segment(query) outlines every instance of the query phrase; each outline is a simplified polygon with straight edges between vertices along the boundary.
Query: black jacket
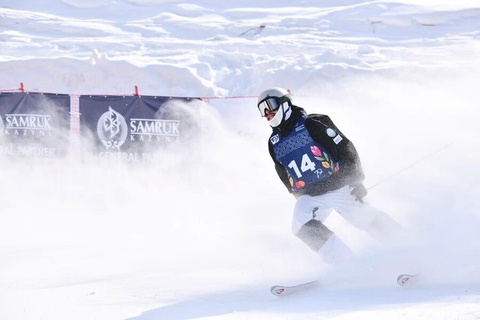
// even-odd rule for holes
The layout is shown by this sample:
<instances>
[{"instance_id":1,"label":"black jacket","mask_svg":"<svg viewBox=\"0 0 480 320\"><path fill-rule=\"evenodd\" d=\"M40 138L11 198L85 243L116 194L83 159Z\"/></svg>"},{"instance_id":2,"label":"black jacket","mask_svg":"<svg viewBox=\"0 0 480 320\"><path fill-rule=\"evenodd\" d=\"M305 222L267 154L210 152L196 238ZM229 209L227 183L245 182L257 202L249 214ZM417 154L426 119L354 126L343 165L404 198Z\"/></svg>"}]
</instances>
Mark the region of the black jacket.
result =
<instances>
[{"instance_id":1,"label":"black jacket","mask_svg":"<svg viewBox=\"0 0 480 320\"><path fill-rule=\"evenodd\" d=\"M329 154L333 157L334 161L339 163L340 170L334 173L326 179L306 189L301 189L297 192L292 192L292 188L289 182L287 172L284 166L277 161L274 156L273 145L269 139L268 145L270 154L275 164L275 168L278 175L288 190L296 196L306 194L314 196L338 189L348 185L353 186L361 184L365 178L358 154L352 142L346 138L327 115L315 114L310 114L305 121L305 126L313 139L318 143L324 146ZM287 136L293 129L299 118L306 114L305 110L297 106L292 106L292 113L289 119L280 124L278 127L272 128L274 133L278 133L282 136ZM342 139L338 144L334 142L333 138L327 135L327 128L333 129Z\"/></svg>"}]
</instances>

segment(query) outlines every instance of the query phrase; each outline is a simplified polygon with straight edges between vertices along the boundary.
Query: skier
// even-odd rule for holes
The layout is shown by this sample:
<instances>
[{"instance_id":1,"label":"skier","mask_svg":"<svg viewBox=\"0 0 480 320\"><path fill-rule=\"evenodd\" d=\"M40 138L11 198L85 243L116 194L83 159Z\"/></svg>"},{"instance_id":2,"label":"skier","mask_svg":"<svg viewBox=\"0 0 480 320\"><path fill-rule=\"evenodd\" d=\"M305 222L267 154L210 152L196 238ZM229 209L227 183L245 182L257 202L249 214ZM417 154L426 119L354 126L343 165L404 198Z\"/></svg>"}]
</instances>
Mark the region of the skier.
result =
<instances>
[{"instance_id":1,"label":"skier","mask_svg":"<svg viewBox=\"0 0 480 320\"><path fill-rule=\"evenodd\" d=\"M282 88L276 87L263 91L258 98L257 106L262 117L266 118L273 131L269 139L268 148L275 165L276 172L291 194L297 198L293 213L292 232L312 249L317 252L324 262L331 264L338 264L344 262L353 256L352 251L339 237L324 224L332 210L337 211L343 218L354 226L365 231L382 242L399 230L399 224L390 217L362 200L368 193L362 182L365 178L358 154L353 144L335 125L327 115L317 114L307 114L304 109L293 104L290 92Z\"/></svg>"}]
</instances>

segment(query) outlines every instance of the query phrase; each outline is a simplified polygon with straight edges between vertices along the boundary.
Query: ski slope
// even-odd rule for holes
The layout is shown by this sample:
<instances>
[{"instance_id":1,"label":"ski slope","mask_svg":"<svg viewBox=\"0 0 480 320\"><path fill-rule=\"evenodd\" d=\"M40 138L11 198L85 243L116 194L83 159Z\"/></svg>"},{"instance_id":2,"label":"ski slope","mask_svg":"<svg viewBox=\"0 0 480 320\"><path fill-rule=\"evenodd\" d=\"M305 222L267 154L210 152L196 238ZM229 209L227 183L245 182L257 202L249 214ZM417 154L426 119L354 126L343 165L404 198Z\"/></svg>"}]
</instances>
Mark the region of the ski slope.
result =
<instances>
[{"instance_id":1,"label":"ski slope","mask_svg":"<svg viewBox=\"0 0 480 320\"><path fill-rule=\"evenodd\" d=\"M409 319L480 319L480 259L479 150L480 0L376 1L347 0L253 1L101 0L60 0L28 1L4 0L0 1L0 90L15 89L23 82L27 91L79 94L133 94L135 84L143 95L203 97L205 102L177 106L192 117L198 138L180 149L166 150L161 162L143 166L99 165L87 159L81 163L13 163L0 158L3 169L0 187L0 319L178 320L183 319L290 319ZM279 182L266 149L270 129L256 108L256 96L271 85L291 89L295 103L310 112L326 113L357 146L367 177L364 185L371 187L367 200L402 223L406 235L388 246L380 245L333 214L326 221L359 256L352 264L333 270L290 233L290 222L294 200ZM274 284L291 285L321 279L318 287L285 297L274 297L268 290ZM421 273L407 288L395 284L399 273Z\"/></svg>"}]
</instances>

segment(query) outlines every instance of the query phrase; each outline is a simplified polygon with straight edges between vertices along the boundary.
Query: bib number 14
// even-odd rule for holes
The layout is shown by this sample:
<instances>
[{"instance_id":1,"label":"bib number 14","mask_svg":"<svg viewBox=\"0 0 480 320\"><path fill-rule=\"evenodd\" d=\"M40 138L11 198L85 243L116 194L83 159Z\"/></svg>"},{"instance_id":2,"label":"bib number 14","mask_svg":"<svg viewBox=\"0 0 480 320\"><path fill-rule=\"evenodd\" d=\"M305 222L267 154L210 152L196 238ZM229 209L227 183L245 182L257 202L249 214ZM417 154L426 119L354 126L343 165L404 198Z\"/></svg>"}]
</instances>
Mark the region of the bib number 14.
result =
<instances>
[{"instance_id":1,"label":"bib number 14","mask_svg":"<svg viewBox=\"0 0 480 320\"><path fill-rule=\"evenodd\" d=\"M307 153L302 156L300 167L300 169L298 166L295 160L292 160L288 165L288 167L294 171L298 179L302 177L302 172L304 173L307 171L315 171L316 167L315 163L311 160Z\"/></svg>"}]
</instances>

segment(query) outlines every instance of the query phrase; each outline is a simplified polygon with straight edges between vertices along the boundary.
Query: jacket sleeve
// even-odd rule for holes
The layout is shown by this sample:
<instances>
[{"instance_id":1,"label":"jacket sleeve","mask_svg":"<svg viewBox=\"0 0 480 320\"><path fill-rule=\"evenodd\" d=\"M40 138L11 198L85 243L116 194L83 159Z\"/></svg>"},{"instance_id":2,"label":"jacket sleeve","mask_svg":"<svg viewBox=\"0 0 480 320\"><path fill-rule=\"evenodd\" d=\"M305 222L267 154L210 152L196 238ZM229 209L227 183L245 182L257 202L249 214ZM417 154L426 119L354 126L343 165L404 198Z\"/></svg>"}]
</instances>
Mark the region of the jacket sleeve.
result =
<instances>
[{"instance_id":1,"label":"jacket sleeve","mask_svg":"<svg viewBox=\"0 0 480 320\"><path fill-rule=\"evenodd\" d=\"M335 175L334 180L339 184L352 186L361 184L365 178L359 155L354 145L337 127L327 115L317 115L313 114L308 116L306 123L307 129L314 140L325 147L329 151L334 160L339 163L340 169Z\"/></svg>"}]
</instances>

